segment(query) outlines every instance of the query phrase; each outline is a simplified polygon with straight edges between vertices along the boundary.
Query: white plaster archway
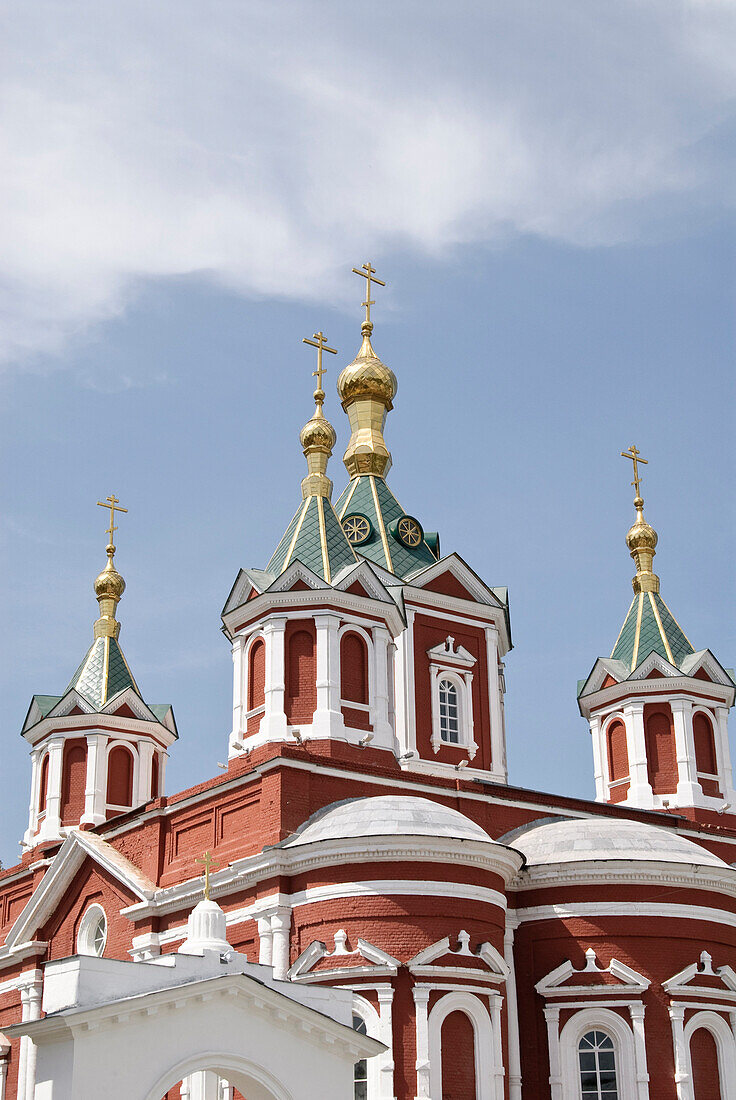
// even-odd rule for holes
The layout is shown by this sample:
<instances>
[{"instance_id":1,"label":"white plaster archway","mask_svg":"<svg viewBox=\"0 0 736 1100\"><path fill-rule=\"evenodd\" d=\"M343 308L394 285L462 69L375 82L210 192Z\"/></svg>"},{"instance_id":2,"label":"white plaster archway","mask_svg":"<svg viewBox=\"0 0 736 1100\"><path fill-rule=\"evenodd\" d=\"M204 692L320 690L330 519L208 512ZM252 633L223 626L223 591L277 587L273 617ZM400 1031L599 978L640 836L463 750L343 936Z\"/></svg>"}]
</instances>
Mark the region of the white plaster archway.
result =
<instances>
[{"instance_id":1,"label":"white plaster archway","mask_svg":"<svg viewBox=\"0 0 736 1100\"><path fill-rule=\"evenodd\" d=\"M722 1095L725 1099L736 1095L736 1038L725 1018L713 1010L701 1010L692 1015L684 1029L684 1036L691 1096L693 1092L693 1077L691 1053L691 1041L695 1032L702 1028L709 1031L715 1039L718 1059L718 1069Z\"/></svg>"},{"instance_id":2,"label":"white plaster archway","mask_svg":"<svg viewBox=\"0 0 736 1100\"><path fill-rule=\"evenodd\" d=\"M162 1076L147 1095L145 1100L162 1100L166 1093L184 1078L200 1071L207 1070L215 1073L224 1078L250 1100L295 1100L294 1096L268 1072L244 1058L236 1057L226 1053L203 1052L186 1059L174 1066Z\"/></svg>"},{"instance_id":3,"label":"white plaster archway","mask_svg":"<svg viewBox=\"0 0 736 1100\"><path fill-rule=\"evenodd\" d=\"M428 1039L430 1070L430 1094L433 1098L442 1096L442 1052L441 1031L444 1021L452 1012L459 1011L466 1015L472 1024L474 1037L475 1074L477 1100L503 1100L503 1067L500 1063L500 1035L495 1035L490 1012L476 994L456 991L440 997L431 1010L428 1019Z\"/></svg>"}]
</instances>

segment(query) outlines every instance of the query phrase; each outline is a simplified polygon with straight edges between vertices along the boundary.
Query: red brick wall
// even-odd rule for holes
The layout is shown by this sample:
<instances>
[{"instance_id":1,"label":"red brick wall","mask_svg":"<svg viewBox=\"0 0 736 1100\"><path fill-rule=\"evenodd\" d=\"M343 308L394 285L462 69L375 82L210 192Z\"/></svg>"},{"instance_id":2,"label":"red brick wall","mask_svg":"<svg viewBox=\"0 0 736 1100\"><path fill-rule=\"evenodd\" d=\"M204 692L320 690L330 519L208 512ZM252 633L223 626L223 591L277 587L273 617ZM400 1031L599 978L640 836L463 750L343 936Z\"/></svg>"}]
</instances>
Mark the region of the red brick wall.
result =
<instances>
[{"instance_id":1,"label":"red brick wall","mask_svg":"<svg viewBox=\"0 0 736 1100\"><path fill-rule=\"evenodd\" d=\"M456 1011L449 1014L443 1022L441 1031L442 1073L442 1100L476 1100L475 1062L475 1038L472 1022L466 1014L460 1011Z\"/></svg>"},{"instance_id":2,"label":"red brick wall","mask_svg":"<svg viewBox=\"0 0 736 1100\"><path fill-rule=\"evenodd\" d=\"M723 1094L720 1085L717 1048L715 1039L711 1032L704 1028L698 1028L691 1037L690 1048L693 1078L693 1084L695 1100L723 1100Z\"/></svg>"},{"instance_id":3,"label":"red brick wall","mask_svg":"<svg viewBox=\"0 0 736 1100\"><path fill-rule=\"evenodd\" d=\"M64 746L62 776L61 820L63 825L69 825L78 823L84 812L86 777L86 740L82 738L68 739Z\"/></svg>"},{"instance_id":4,"label":"red brick wall","mask_svg":"<svg viewBox=\"0 0 736 1100\"><path fill-rule=\"evenodd\" d=\"M654 794L674 793L677 787L678 777L672 716L669 706L665 707L661 704L645 704L644 711L645 734L647 754L648 776Z\"/></svg>"},{"instance_id":5,"label":"red brick wall","mask_svg":"<svg viewBox=\"0 0 736 1100\"><path fill-rule=\"evenodd\" d=\"M313 621L309 620L287 622L285 643L286 651L286 693L285 706L287 722L293 724L311 722L317 704L316 695L316 683L315 630Z\"/></svg>"}]
</instances>

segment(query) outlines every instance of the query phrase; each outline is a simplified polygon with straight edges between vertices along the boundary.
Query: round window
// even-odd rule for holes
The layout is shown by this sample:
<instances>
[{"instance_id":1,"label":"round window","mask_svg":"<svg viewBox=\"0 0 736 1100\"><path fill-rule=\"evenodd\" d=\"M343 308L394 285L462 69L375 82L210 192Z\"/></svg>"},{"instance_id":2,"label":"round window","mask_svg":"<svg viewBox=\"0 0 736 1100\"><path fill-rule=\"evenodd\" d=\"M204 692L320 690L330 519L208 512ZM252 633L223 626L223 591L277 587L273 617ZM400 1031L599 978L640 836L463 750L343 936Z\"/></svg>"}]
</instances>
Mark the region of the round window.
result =
<instances>
[{"instance_id":1,"label":"round window","mask_svg":"<svg viewBox=\"0 0 736 1100\"><path fill-rule=\"evenodd\" d=\"M352 545L361 545L370 539L372 532L372 525L369 519L364 515L360 513L353 513L343 518L342 525L348 540Z\"/></svg>"},{"instance_id":2,"label":"round window","mask_svg":"<svg viewBox=\"0 0 736 1100\"><path fill-rule=\"evenodd\" d=\"M77 938L77 950L79 954L91 956L101 957L105 949L107 933L107 919L104 911L101 906L95 904L89 907L82 919Z\"/></svg>"},{"instance_id":3,"label":"round window","mask_svg":"<svg viewBox=\"0 0 736 1100\"><path fill-rule=\"evenodd\" d=\"M395 527L391 524L391 530L399 542L408 548L416 548L422 543L424 535L422 527L416 519L408 515L404 515L396 522Z\"/></svg>"}]
</instances>

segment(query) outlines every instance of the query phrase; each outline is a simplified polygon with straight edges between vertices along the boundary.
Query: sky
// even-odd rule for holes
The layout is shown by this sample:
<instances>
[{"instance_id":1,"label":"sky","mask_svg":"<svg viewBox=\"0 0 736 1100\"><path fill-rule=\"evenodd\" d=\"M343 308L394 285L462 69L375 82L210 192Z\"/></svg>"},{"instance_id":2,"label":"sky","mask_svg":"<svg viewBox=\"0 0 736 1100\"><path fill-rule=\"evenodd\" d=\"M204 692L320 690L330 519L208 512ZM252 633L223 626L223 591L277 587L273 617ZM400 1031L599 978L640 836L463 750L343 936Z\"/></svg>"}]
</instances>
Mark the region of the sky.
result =
<instances>
[{"instance_id":1,"label":"sky","mask_svg":"<svg viewBox=\"0 0 736 1100\"><path fill-rule=\"evenodd\" d=\"M630 602L632 569L623 538L633 519L630 465L618 455L634 441L648 460L643 485L647 517L660 534L655 566L667 601L696 648L710 648L726 667L736 663L733 566L736 75L736 4L731 0L548 0L321 2L74 0L0 1L0 596L0 860L13 864L27 819L30 767L20 730L32 694L60 694L89 645L97 612L91 584L104 564L106 515L95 503L113 491L130 511L119 519L117 563L129 586L120 607L121 643L147 701L173 703L181 736L168 764L170 793L211 776L226 756L231 717L231 660L218 617L239 566L264 567L297 505L305 468L297 433L311 413L313 354L300 341L321 328L340 353L326 365L327 412L339 433L330 471L338 494L347 480L340 458L350 433L334 389L337 372L359 349L362 285L350 269L370 259L388 285L376 292L374 348L398 376L399 390L385 433L395 461L388 480L403 506L492 585L509 586L514 648L507 658L507 739L511 783L589 798L593 793L590 735L576 708L576 683L613 645Z\"/></svg>"}]
</instances>

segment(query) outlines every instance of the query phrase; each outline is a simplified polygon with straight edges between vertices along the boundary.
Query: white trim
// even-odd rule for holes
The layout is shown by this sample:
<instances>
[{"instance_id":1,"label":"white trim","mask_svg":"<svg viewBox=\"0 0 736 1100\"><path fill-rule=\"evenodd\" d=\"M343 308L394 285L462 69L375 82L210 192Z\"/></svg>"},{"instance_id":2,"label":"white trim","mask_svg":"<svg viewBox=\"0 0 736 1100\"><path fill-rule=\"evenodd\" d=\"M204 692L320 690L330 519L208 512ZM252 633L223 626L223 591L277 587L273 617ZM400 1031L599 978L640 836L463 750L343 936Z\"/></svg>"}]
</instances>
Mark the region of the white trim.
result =
<instances>
[{"instance_id":1,"label":"white trim","mask_svg":"<svg viewBox=\"0 0 736 1100\"><path fill-rule=\"evenodd\" d=\"M678 904L666 905L659 903L637 902L605 902L600 901L536 906L514 910L520 922L525 923L533 921L573 919L579 917L593 916L597 918L620 917L649 917L659 919L666 918L698 920L736 928L736 913L731 913L724 910L702 906Z\"/></svg>"},{"instance_id":2,"label":"white trim","mask_svg":"<svg viewBox=\"0 0 736 1100\"><path fill-rule=\"evenodd\" d=\"M691 1041L695 1031L703 1028L709 1031L715 1040L717 1051L719 1077L722 1097L727 1100L736 1095L736 1038L732 1029L722 1015L710 1010L701 1010L693 1014L684 1027L683 1034L687 1080L678 1083L678 1100L690 1100L692 1093L692 1066Z\"/></svg>"},{"instance_id":3,"label":"white trim","mask_svg":"<svg viewBox=\"0 0 736 1100\"><path fill-rule=\"evenodd\" d=\"M86 910L81 920L76 937L76 949L78 954L96 957L103 957L106 945L108 932L108 918L102 906L94 902ZM101 918L104 922L104 932L101 950L96 950L94 944L93 933Z\"/></svg>"},{"instance_id":4,"label":"white trim","mask_svg":"<svg viewBox=\"0 0 736 1100\"><path fill-rule=\"evenodd\" d=\"M585 951L587 965L581 970L577 970L569 959L565 961L535 984L535 989L542 997L568 997L574 995L609 995L640 994L650 987L651 981L637 971L613 958L604 969L598 965L595 949L589 948ZM566 985L569 978L581 974L608 974L617 979L620 984L614 987L602 981L597 984Z\"/></svg>"},{"instance_id":5,"label":"white trim","mask_svg":"<svg viewBox=\"0 0 736 1100\"><path fill-rule=\"evenodd\" d=\"M565 1024L559 1032L558 1047L559 1082L550 1079L553 1100L581 1100L582 1096L578 1055L579 1043L583 1036L591 1030L601 1030L611 1037L614 1045L618 1095L623 1100L645 1100L648 1096L648 1076L645 1069L637 1071L635 1046L633 1032L622 1016L610 1009L595 1005L576 1012Z\"/></svg>"},{"instance_id":6,"label":"white trim","mask_svg":"<svg viewBox=\"0 0 736 1100\"><path fill-rule=\"evenodd\" d=\"M383 1052L367 1060L368 1100L394 1100L394 1070L392 1020L393 990L390 985L381 984L375 987L379 1000L379 1011L361 994L353 990L353 1012L365 1021L367 1035L380 1041L387 1049Z\"/></svg>"},{"instance_id":7,"label":"white trim","mask_svg":"<svg viewBox=\"0 0 736 1100\"><path fill-rule=\"evenodd\" d=\"M428 1039L430 1094L433 1100L442 1096L442 1047L441 1034L442 1024L449 1015L456 1011L464 1013L469 1019L472 1025L474 1037L476 1100L503 1100L503 1084L504 1070L502 1062L499 1058L501 1038L493 1024L489 1010L477 995L467 992L450 992L438 998L428 1015Z\"/></svg>"}]
</instances>

